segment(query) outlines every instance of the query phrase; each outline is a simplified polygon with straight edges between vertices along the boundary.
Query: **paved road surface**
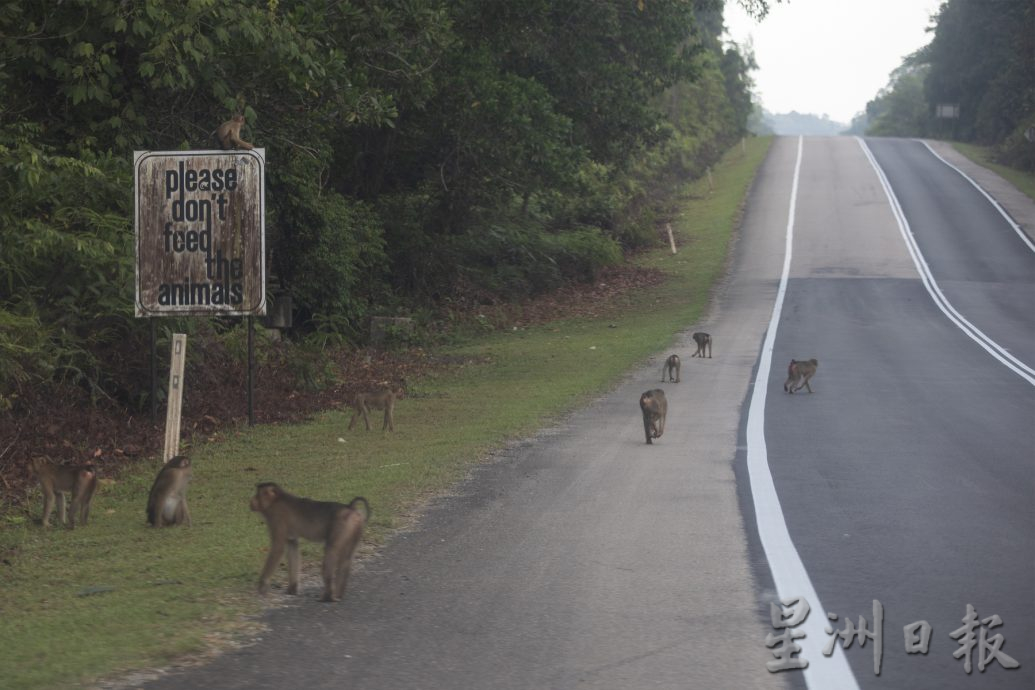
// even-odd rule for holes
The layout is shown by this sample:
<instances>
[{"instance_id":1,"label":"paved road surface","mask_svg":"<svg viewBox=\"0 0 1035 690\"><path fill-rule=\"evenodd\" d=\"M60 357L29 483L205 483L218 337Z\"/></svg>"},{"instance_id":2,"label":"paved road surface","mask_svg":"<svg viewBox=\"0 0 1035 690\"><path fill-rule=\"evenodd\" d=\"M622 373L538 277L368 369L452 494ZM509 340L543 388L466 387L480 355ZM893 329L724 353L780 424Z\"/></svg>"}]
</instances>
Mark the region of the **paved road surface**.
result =
<instances>
[{"instance_id":1,"label":"paved road surface","mask_svg":"<svg viewBox=\"0 0 1035 690\"><path fill-rule=\"evenodd\" d=\"M750 197L733 268L707 323L694 325L714 334L714 359L694 360L688 333L672 350L684 355L683 382L659 384L661 357L630 373L617 389L542 436L510 449L432 507L418 528L395 539L354 577L344 603L325 606L309 590L300 605L267 614L271 630L259 643L195 670L158 679L147 688L769 688L804 687L803 671L767 672L770 603L778 598L756 527L755 503L745 464L746 411L760 354L774 357L763 415L769 465L791 538L823 607L810 614L872 619L872 600L882 601L885 613L882 675L872 675L872 643L844 653L851 668L845 687L924 688L1035 687L1035 472L1033 468L1035 388L987 354L939 312L919 279L877 175L856 139L804 139L789 279L771 353L762 349L780 282L798 139L777 139ZM983 214L959 224L974 204L915 142L871 141L908 214L940 210L938 221L910 220L936 272L945 270L946 291L991 335L1032 364L1033 310L1016 309L1032 296L1033 256L1011 246L1008 234ZM1003 651L1017 656L1022 669L964 673L949 633L961 626L967 602L982 616L1002 615ZM637 394L661 385L670 401L670 422L656 446L644 445ZM787 359L814 356L821 362L814 395L785 396L781 389ZM921 619L934 626L928 655L906 656L901 627ZM807 652L813 671L831 661ZM970 245L977 224L985 240Z\"/></svg>"},{"instance_id":2,"label":"paved road surface","mask_svg":"<svg viewBox=\"0 0 1035 690\"><path fill-rule=\"evenodd\" d=\"M1035 386L988 354L940 311L921 283L873 169L856 139L806 139L795 238L795 259L774 350L776 363L815 355L821 362L814 395L784 396L774 375L765 426L769 461L791 535L826 611L838 614L837 630L863 614L872 628L874 598L884 606L884 639L881 677L874 676L872 648L853 645L848 655L856 679L863 688L1035 688ZM970 321L1028 365L1035 364L1035 255L1003 218L964 178L941 162L920 142L868 139L867 144L890 183L934 277L951 303ZM969 603L983 619L998 613L1004 624L987 633L1004 635L1003 649L1023 665L1007 672L997 662L979 674L975 650L971 677L952 654L961 647L949 634L961 627ZM924 619L933 627L928 655L906 655L903 626Z\"/></svg>"}]
</instances>

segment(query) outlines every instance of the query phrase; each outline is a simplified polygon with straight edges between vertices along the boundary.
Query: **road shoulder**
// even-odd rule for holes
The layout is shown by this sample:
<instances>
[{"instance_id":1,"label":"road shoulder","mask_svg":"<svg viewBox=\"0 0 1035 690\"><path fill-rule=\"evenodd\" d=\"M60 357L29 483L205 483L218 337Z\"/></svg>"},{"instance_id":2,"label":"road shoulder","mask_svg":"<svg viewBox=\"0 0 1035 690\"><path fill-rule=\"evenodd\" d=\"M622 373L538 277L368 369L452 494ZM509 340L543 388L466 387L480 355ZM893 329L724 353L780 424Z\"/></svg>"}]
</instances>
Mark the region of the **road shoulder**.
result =
<instances>
[{"instance_id":1,"label":"road shoulder","mask_svg":"<svg viewBox=\"0 0 1035 690\"><path fill-rule=\"evenodd\" d=\"M924 140L938 155L967 175L1001 205L1032 241L1035 241L1035 202L1009 182L994 172L975 163L955 149L949 142L933 140Z\"/></svg>"}]
</instances>

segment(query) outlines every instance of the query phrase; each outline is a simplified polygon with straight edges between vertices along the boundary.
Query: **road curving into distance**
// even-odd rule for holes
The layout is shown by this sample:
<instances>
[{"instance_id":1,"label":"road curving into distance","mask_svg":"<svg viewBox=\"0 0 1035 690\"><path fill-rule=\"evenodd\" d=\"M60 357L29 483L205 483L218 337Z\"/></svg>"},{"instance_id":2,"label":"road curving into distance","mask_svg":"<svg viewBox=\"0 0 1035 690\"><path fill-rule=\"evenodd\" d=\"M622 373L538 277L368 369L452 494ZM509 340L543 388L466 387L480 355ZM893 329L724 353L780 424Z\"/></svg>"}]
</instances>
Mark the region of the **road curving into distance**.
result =
<instances>
[{"instance_id":1,"label":"road curving into distance","mask_svg":"<svg viewBox=\"0 0 1035 690\"><path fill-rule=\"evenodd\" d=\"M774 369L794 357L817 356L816 395L784 396L773 377L764 421L768 463L790 535L823 609L811 611L825 625L827 614L837 614L836 631L864 616L872 630L877 605L883 614L883 644L860 648L857 640L846 654L859 688L1035 688L1035 388L1029 372L1035 357L1035 257L1026 240L972 184L917 140L805 139L792 266L773 352ZM1002 651L1021 664L1007 671L997 659L979 672L977 647L971 654L972 674L965 673L962 640L951 637L964 626L969 603L982 621L998 614L1003 625L972 626L977 639L1003 635ZM924 620L932 629L927 653L907 654L905 627ZM823 661L821 648L831 637L822 630L802 656ZM883 647L880 676L874 675L874 647Z\"/></svg>"},{"instance_id":2,"label":"road curving into distance","mask_svg":"<svg viewBox=\"0 0 1035 690\"><path fill-rule=\"evenodd\" d=\"M707 323L690 324L675 346L633 371L610 393L539 436L508 449L431 507L417 527L396 537L355 575L344 603L325 606L312 597L264 616L271 629L258 643L192 670L165 675L141 687L168 688L653 688L1027 688L1035 687L1035 388L948 318L926 289L895 213L890 188L944 297L983 334L1028 367L1035 361L1034 295L1035 257L989 202L920 142L842 138L781 138L775 142L750 194L728 280L720 287ZM801 644L809 669L769 672L766 637L783 634L769 616L773 601L813 596ZM967 676L950 633L960 628L969 603L982 620L997 613L1003 623L984 632L1006 638L1000 651L1016 656L1021 669L1007 671L996 662ZM875 599L883 609L881 676L873 675L874 640L825 657L827 613L872 625ZM641 391L663 387L670 405L664 437L647 447L637 405ZM781 388L790 358L818 358L813 394L786 395ZM923 619L932 629L928 654L906 654L903 627ZM670 351L683 356L682 383L659 383L661 363ZM714 358L692 360L694 329L713 334Z\"/></svg>"}]
</instances>

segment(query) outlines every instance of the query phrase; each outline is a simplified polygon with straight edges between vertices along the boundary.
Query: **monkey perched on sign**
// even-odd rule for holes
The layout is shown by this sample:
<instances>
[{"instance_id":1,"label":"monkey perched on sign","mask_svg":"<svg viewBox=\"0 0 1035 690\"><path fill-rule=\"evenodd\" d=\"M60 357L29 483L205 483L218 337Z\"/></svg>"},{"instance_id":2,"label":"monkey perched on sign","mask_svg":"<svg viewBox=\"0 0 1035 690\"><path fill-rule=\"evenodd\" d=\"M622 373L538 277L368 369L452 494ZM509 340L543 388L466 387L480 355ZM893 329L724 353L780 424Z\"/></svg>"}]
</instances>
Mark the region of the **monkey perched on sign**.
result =
<instances>
[{"instance_id":1,"label":"monkey perched on sign","mask_svg":"<svg viewBox=\"0 0 1035 690\"><path fill-rule=\"evenodd\" d=\"M252 150L254 146L240 138L240 131L245 122L245 117L242 115L236 115L229 120L224 122L214 131L220 147L225 150L234 149L238 148L248 150Z\"/></svg>"}]
</instances>

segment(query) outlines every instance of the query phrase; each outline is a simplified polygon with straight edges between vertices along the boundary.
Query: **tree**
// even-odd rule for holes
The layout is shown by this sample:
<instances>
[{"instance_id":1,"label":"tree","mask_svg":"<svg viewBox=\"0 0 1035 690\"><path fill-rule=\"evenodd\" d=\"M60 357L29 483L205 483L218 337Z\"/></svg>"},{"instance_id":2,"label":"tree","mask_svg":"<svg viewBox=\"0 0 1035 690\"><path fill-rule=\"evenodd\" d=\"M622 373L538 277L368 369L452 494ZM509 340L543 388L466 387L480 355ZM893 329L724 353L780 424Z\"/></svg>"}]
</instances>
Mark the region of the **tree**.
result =
<instances>
[{"instance_id":1,"label":"tree","mask_svg":"<svg viewBox=\"0 0 1035 690\"><path fill-rule=\"evenodd\" d=\"M961 106L957 134L962 139L990 143L1000 141L1017 128L1020 121L1035 111L1035 82L1032 78L1032 66L1035 62L1035 6L1028 0L1003 0L993 3L970 0L949 0L943 4L937 17L934 38L918 57L918 61L931 64L925 85L925 94L930 104L957 103Z\"/></svg>"},{"instance_id":2,"label":"tree","mask_svg":"<svg viewBox=\"0 0 1035 690\"><path fill-rule=\"evenodd\" d=\"M506 297L585 278L650 237L663 196L743 133L750 108L750 57L721 44L721 0L439 0L310 2L305 0L187 0L183 2L94 0L32 3L0 0L0 186L0 220L0 397L30 381L73 381L96 396L138 401L144 327L132 317L132 151L208 148L215 125L238 112L246 117L246 138L267 151L267 237L270 289L292 293L300 332L322 325L357 340L369 314L441 304L473 282ZM769 8L765 0L742 0L759 15Z\"/></svg>"},{"instance_id":3,"label":"tree","mask_svg":"<svg viewBox=\"0 0 1035 690\"><path fill-rule=\"evenodd\" d=\"M907 64L899 68L892 73L888 86L879 93L876 98L868 103L866 109L867 124L866 133L875 136L922 137L927 135L930 121L928 105L924 97L924 81L928 71L928 66L912 66Z\"/></svg>"}]
</instances>

